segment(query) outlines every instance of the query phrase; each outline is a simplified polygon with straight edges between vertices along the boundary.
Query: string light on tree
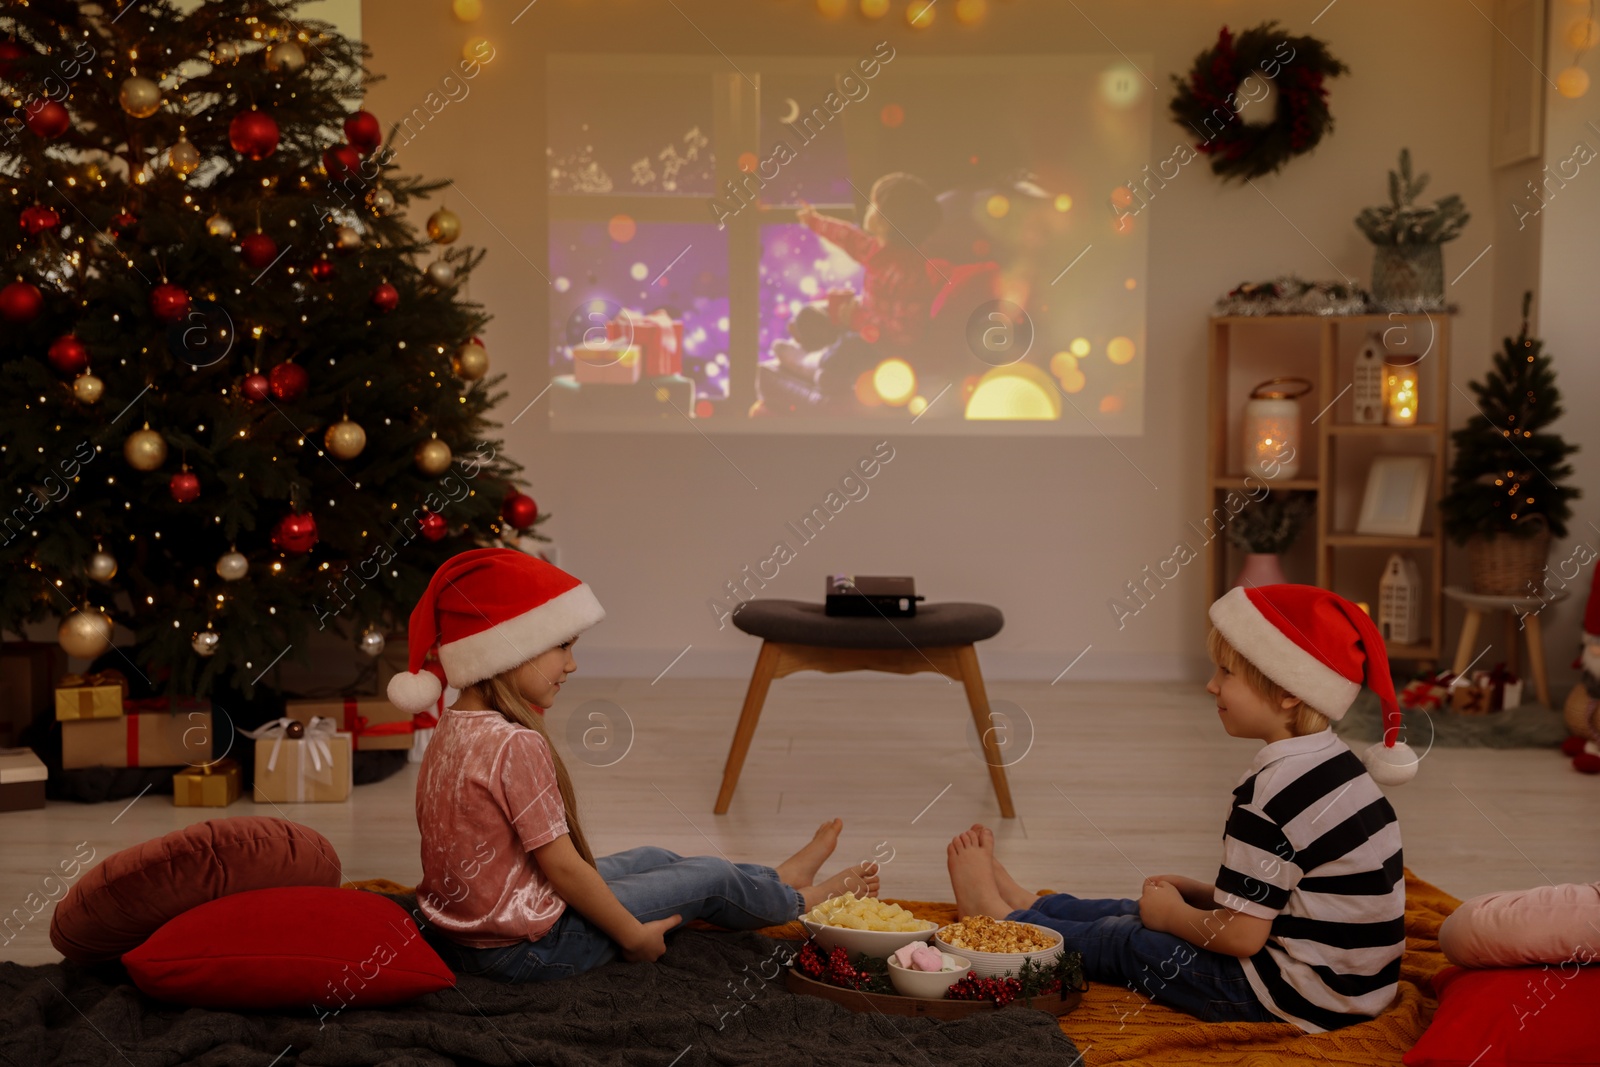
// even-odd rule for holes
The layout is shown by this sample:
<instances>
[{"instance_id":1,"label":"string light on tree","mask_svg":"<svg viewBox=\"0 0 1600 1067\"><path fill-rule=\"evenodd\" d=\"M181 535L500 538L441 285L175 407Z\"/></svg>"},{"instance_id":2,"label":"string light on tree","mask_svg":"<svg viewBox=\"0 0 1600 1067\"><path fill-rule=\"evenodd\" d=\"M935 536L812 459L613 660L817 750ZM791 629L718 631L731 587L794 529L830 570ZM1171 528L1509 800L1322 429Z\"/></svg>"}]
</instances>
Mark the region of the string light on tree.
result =
<instances>
[{"instance_id":1,"label":"string light on tree","mask_svg":"<svg viewBox=\"0 0 1600 1067\"><path fill-rule=\"evenodd\" d=\"M206 220L206 230L212 236L224 239L230 239L234 236L235 230L233 223L221 213L213 215Z\"/></svg>"}]
</instances>

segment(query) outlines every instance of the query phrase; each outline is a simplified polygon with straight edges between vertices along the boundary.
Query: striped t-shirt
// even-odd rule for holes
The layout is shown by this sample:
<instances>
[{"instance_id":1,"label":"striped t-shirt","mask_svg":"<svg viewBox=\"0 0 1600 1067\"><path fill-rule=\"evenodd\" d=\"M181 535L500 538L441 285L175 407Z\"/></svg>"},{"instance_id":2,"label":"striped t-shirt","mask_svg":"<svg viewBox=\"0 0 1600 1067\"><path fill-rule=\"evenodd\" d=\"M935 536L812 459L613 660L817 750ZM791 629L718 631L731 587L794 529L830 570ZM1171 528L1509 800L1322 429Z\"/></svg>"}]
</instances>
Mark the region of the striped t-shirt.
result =
<instances>
[{"instance_id":1,"label":"striped t-shirt","mask_svg":"<svg viewBox=\"0 0 1600 1067\"><path fill-rule=\"evenodd\" d=\"M1360 760L1330 729L1265 745L1237 787L1225 830L1223 863L1216 881L1216 902L1224 907L1272 922L1265 948L1240 962L1261 1003L1273 1013L1312 1032L1334 1029L1374 1017L1395 997L1405 943L1401 837L1395 812Z\"/></svg>"}]
</instances>

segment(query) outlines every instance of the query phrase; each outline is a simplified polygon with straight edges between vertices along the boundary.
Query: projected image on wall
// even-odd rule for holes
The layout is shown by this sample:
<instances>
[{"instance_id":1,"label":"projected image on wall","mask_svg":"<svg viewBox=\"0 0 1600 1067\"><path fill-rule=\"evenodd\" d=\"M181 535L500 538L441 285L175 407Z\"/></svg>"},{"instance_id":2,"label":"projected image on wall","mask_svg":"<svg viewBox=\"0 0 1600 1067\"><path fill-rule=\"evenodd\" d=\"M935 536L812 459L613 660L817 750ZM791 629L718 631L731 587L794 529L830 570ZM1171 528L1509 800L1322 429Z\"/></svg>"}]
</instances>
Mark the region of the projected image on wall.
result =
<instances>
[{"instance_id":1,"label":"projected image on wall","mask_svg":"<svg viewBox=\"0 0 1600 1067\"><path fill-rule=\"evenodd\" d=\"M855 432L872 423L901 423L916 432L1138 434L1144 429L1146 212L1188 157L1150 150L1151 88L1122 55L929 59L899 55L886 43L861 58L735 58L741 77L716 57L552 57L549 119L551 419L556 429ZM600 89L572 95L559 88L601 64L609 72Z\"/></svg>"}]
</instances>

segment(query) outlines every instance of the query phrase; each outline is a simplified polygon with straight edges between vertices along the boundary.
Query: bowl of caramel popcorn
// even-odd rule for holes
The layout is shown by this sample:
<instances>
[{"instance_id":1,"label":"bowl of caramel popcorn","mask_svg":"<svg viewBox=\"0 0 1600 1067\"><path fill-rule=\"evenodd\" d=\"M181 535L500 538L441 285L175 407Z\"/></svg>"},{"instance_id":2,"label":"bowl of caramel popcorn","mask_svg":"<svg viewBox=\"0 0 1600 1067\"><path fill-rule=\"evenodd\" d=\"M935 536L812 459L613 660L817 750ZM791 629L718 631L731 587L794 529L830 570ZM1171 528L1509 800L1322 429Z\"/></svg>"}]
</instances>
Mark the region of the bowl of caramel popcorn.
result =
<instances>
[{"instance_id":1,"label":"bowl of caramel popcorn","mask_svg":"<svg viewBox=\"0 0 1600 1067\"><path fill-rule=\"evenodd\" d=\"M835 947L844 947L848 953L884 958L911 942L926 942L938 925L934 922L917 918L899 905L872 898L858 898L852 892L823 901L801 917L802 923L822 949L830 951Z\"/></svg>"},{"instance_id":2,"label":"bowl of caramel popcorn","mask_svg":"<svg viewBox=\"0 0 1600 1067\"><path fill-rule=\"evenodd\" d=\"M964 957L970 961L970 970L980 977L995 977L1018 973L1024 960L1032 960L1035 966L1048 967L1058 959L1063 950L1063 938L1060 933L1035 924L998 920L988 916L970 916L939 928L933 939L934 946L942 951Z\"/></svg>"}]
</instances>

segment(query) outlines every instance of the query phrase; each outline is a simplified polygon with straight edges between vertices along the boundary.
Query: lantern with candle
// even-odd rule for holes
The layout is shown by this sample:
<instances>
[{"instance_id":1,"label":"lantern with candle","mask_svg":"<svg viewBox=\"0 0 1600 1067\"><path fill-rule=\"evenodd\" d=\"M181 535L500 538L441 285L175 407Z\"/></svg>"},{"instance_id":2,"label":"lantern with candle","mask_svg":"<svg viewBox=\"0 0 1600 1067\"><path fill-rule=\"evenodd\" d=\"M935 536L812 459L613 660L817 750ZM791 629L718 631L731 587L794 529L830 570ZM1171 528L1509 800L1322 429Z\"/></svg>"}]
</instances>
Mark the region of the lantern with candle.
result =
<instances>
[{"instance_id":1,"label":"lantern with candle","mask_svg":"<svg viewBox=\"0 0 1600 1067\"><path fill-rule=\"evenodd\" d=\"M1298 399L1313 389L1312 381L1303 378L1288 377L1271 379L1255 386L1245 407L1241 429L1243 444L1243 464L1246 472L1268 480L1294 478L1299 469L1301 438L1301 413Z\"/></svg>"},{"instance_id":2,"label":"lantern with candle","mask_svg":"<svg viewBox=\"0 0 1600 1067\"><path fill-rule=\"evenodd\" d=\"M1399 359L1390 356L1385 362L1385 424L1392 426L1413 426L1417 424L1419 401L1419 379L1414 359Z\"/></svg>"}]
</instances>

